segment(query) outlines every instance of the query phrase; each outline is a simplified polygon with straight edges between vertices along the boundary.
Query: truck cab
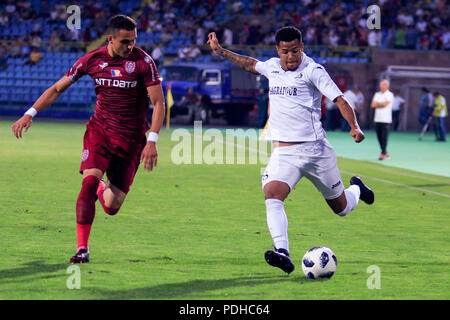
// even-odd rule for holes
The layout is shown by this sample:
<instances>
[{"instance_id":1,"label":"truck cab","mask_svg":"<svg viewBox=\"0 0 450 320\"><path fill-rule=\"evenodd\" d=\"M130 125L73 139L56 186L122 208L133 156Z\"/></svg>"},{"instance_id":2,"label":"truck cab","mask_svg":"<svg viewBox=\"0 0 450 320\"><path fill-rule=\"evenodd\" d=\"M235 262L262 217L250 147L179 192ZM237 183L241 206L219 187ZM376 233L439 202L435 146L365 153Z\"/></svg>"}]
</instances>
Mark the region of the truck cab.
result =
<instances>
[{"instance_id":1,"label":"truck cab","mask_svg":"<svg viewBox=\"0 0 450 320\"><path fill-rule=\"evenodd\" d=\"M177 62L164 66L161 70L162 85L166 95L167 91L167 84L171 82L171 90L174 101L174 104L171 109L171 115L175 116L189 113L188 105L180 103L183 97L188 92L189 88L193 88L194 92L202 98L200 115L203 122L208 123L210 117L216 118L223 117L227 120L228 124L235 125L245 125L248 121L248 114L255 104L258 84L257 76L247 72L227 62L221 63L193 63Z\"/></svg>"}]
</instances>

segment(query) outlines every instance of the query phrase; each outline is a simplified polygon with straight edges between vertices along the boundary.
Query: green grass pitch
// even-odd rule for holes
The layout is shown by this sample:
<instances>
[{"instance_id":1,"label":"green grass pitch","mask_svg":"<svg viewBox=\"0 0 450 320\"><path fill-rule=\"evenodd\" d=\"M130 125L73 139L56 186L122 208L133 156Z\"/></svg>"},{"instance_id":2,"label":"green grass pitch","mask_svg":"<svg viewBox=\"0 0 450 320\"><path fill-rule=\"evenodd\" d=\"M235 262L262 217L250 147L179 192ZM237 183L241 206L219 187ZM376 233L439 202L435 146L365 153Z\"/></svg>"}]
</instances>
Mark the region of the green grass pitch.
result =
<instances>
[{"instance_id":1,"label":"green grass pitch","mask_svg":"<svg viewBox=\"0 0 450 320\"><path fill-rule=\"evenodd\" d=\"M258 299L450 299L449 267L450 261L450 197L450 178L391 168L368 162L339 158L339 164L346 187L352 172L374 178L365 180L376 191L376 202L372 207L362 203L346 217L335 216L309 180L302 179L285 203L288 216L291 254L297 269L289 276L265 263L264 252L273 246L266 224L264 198L260 185L261 165L175 165L171 160L171 150L177 142L170 139L172 131L164 130L160 133L158 166L151 174L140 169L121 211L114 217L107 216L98 204L90 241L91 263L80 265L81 289L67 288L69 258L74 254L76 243L75 220L75 203L81 184L81 177L78 173L85 125L69 123L46 123L37 119L23 140L17 141L10 131L11 122L0 121L0 244L0 299ZM301 270L301 259L306 250L319 245L332 247L338 259L337 273L329 280L307 280ZM367 268L376 265L380 271L380 289L369 289ZM434 193L404 186L424 188Z\"/></svg>"}]
</instances>

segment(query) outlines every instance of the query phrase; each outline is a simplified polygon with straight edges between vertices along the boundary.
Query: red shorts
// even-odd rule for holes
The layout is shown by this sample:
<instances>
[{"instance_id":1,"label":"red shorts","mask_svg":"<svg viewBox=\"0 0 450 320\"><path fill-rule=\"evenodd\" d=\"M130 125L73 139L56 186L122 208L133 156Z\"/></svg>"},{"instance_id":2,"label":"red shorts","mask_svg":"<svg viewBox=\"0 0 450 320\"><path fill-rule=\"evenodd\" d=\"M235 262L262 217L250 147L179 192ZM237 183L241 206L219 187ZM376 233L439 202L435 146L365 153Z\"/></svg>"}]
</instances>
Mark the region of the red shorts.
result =
<instances>
[{"instance_id":1,"label":"red shorts","mask_svg":"<svg viewBox=\"0 0 450 320\"><path fill-rule=\"evenodd\" d=\"M146 144L145 134L141 139L133 139L125 137L113 137L104 132L103 128L96 124L88 122L83 141L83 145L82 160L80 168L80 173L87 169L97 168L107 175L109 182L125 193L128 193L140 163L140 158L142 151Z\"/></svg>"}]
</instances>

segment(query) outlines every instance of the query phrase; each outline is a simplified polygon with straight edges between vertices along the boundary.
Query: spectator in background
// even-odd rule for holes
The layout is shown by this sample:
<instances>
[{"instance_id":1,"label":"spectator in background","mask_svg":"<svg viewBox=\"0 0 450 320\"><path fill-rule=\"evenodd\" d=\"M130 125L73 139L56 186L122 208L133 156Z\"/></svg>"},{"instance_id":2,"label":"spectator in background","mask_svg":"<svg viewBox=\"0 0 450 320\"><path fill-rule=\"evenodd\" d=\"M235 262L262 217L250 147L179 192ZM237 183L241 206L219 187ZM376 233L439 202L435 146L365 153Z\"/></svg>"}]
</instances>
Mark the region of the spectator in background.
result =
<instances>
[{"instance_id":1,"label":"spectator in background","mask_svg":"<svg viewBox=\"0 0 450 320\"><path fill-rule=\"evenodd\" d=\"M381 45L381 32L378 30L372 29L368 34L368 38L367 43L368 41L368 46L373 47L380 47Z\"/></svg>"},{"instance_id":2,"label":"spectator in background","mask_svg":"<svg viewBox=\"0 0 450 320\"><path fill-rule=\"evenodd\" d=\"M70 34L69 39L69 40L75 42L81 41L80 40L80 34L79 29L74 28L69 31Z\"/></svg>"},{"instance_id":3,"label":"spectator in background","mask_svg":"<svg viewBox=\"0 0 450 320\"><path fill-rule=\"evenodd\" d=\"M0 16L0 26L5 27L7 27L9 24L9 16L5 13L1 13Z\"/></svg>"},{"instance_id":4,"label":"spectator in background","mask_svg":"<svg viewBox=\"0 0 450 320\"><path fill-rule=\"evenodd\" d=\"M426 88L424 87L421 89L422 93L421 97L419 99L419 109L432 108L433 108L433 104L434 100L433 96L430 91Z\"/></svg>"},{"instance_id":5,"label":"spectator in background","mask_svg":"<svg viewBox=\"0 0 450 320\"><path fill-rule=\"evenodd\" d=\"M204 45L206 41L205 34L205 29L200 25L198 25L196 31L196 44L199 45Z\"/></svg>"},{"instance_id":6,"label":"spectator in background","mask_svg":"<svg viewBox=\"0 0 450 320\"><path fill-rule=\"evenodd\" d=\"M32 33L36 34L40 34L42 31L42 26L39 20L38 19L34 19L33 21L32 28Z\"/></svg>"},{"instance_id":7,"label":"spectator in background","mask_svg":"<svg viewBox=\"0 0 450 320\"><path fill-rule=\"evenodd\" d=\"M325 98L324 102L326 109L326 126L325 128L327 131L331 131L335 130L338 125L339 116L338 118L338 116L339 112L336 104L326 97Z\"/></svg>"},{"instance_id":8,"label":"spectator in background","mask_svg":"<svg viewBox=\"0 0 450 320\"><path fill-rule=\"evenodd\" d=\"M57 6L53 6L50 12L50 18L49 22L52 23L53 23L57 22L58 18L59 10Z\"/></svg>"},{"instance_id":9,"label":"spectator in background","mask_svg":"<svg viewBox=\"0 0 450 320\"><path fill-rule=\"evenodd\" d=\"M357 87L353 86L349 86L347 90L344 93L345 99L346 97L350 105L354 111L358 122L359 123L360 106L359 103L358 91ZM345 118L341 117L341 130L347 132L351 129L348 123L345 119Z\"/></svg>"},{"instance_id":10,"label":"spectator in background","mask_svg":"<svg viewBox=\"0 0 450 320\"><path fill-rule=\"evenodd\" d=\"M201 52L199 48L193 43L192 42L188 48L187 47L186 54L186 60L188 61L193 60L201 55Z\"/></svg>"},{"instance_id":11,"label":"spectator in background","mask_svg":"<svg viewBox=\"0 0 450 320\"><path fill-rule=\"evenodd\" d=\"M272 45L276 44L275 36L275 32L270 32L272 33L267 33L263 40L264 45Z\"/></svg>"},{"instance_id":12,"label":"spectator in background","mask_svg":"<svg viewBox=\"0 0 450 320\"><path fill-rule=\"evenodd\" d=\"M406 48L411 50L415 50L417 46L418 34L417 30L411 25L410 25L406 31L405 34L405 46Z\"/></svg>"},{"instance_id":13,"label":"spectator in background","mask_svg":"<svg viewBox=\"0 0 450 320\"><path fill-rule=\"evenodd\" d=\"M172 29L173 29L172 26L168 26L166 27L165 27L161 33L161 34L160 38L162 43L165 44L173 40L174 36L173 38Z\"/></svg>"},{"instance_id":14,"label":"spectator in background","mask_svg":"<svg viewBox=\"0 0 450 320\"><path fill-rule=\"evenodd\" d=\"M406 44L406 42L405 37L406 37L405 33L406 27L402 26L402 27L396 30L395 35L395 42L394 44L395 48L400 49L404 49Z\"/></svg>"},{"instance_id":15,"label":"spectator in background","mask_svg":"<svg viewBox=\"0 0 450 320\"><path fill-rule=\"evenodd\" d=\"M40 61L43 57L44 56L40 53L38 48L37 47L33 47L31 53L30 52L29 58L27 62L24 63L27 65L33 65Z\"/></svg>"},{"instance_id":16,"label":"spectator in background","mask_svg":"<svg viewBox=\"0 0 450 320\"><path fill-rule=\"evenodd\" d=\"M394 98L392 106L392 121L393 129L394 131L398 131L399 122L401 110L403 105L405 104L405 100L400 96L398 90L393 90L394 96Z\"/></svg>"},{"instance_id":17,"label":"spectator in background","mask_svg":"<svg viewBox=\"0 0 450 320\"><path fill-rule=\"evenodd\" d=\"M422 50L429 50L431 45L430 39L428 34L425 34L420 38L419 43L419 49Z\"/></svg>"},{"instance_id":18,"label":"spectator in background","mask_svg":"<svg viewBox=\"0 0 450 320\"><path fill-rule=\"evenodd\" d=\"M378 140L381 150L379 160L384 160L391 158L387 151L388 138L389 132L389 127L392 122L392 104L394 99L394 95L389 89L389 85L390 85L388 80L383 80L379 82L380 91L376 92L372 100L371 107L375 109L375 117L374 115L375 128L377 135Z\"/></svg>"},{"instance_id":19,"label":"spectator in background","mask_svg":"<svg viewBox=\"0 0 450 320\"><path fill-rule=\"evenodd\" d=\"M425 21L423 16L420 16L419 19L416 24L416 29L422 33L424 33L426 31L428 23Z\"/></svg>"},{"instance_id":20,"label":"spectator in background","mask_svg":"<svg viewBox=\"0 0 450 320\"><path fill-rule=\"evenodd\" d=\"M183 61L186 61L187 59L188 52L189 48L188 48L183 44L181 44L178 50L177 56L179 57L177 58Z\"/></svg>"},{"instance_id":21,"label":"spectator in background","mask_svg":"<svg viewBox=\"0 0 450 320\"><path fill-rule=\"evenodd\" d=\"M336 30L330 30L328 38L328 45L334 47L338 46L339 37L338 36L335 31Z\"/></svg>"},{"instance_id":22,"label":"spectator in background","mask_svg":"<svg viewBox=\"0 0 450 320\"><path fill-rule=\"evenodd\" d=\"M438 92L434 92L434 107L432 115L433 115L435 126L436 141L445 142L446 140L446 132L445 119L448 115L448 112L445 97Z\"/></svg>"},{"instance_id":23,"label":"spectator in background","mask_svg":"<svg viewBox=\"0 0 450 320\"><path fill-rule=\"evenodd\" d=\"M5 8L6 13L10 16L12 16L16 11L16 7L13 0L9 0L8 3Z\"/></svg>"},{"instance_id":24,"label":"spectator in background","mask_svg":"<svg viewBox=\"0 0 450 320\"><path fill-rule=\"evenodd\" d=\"M442 37L443 47L443 49L447 51L450 50L450 31L449 27L446 27Z\"/></svg>"},{"instance_id":25,"label":"spectator in background","mask_svg":"<svg viewBox=\"0 0 450 320\"><path fill-rule=\"evenodd\" d=\"M233 43L233 33L231 29L227 26L224 30L223 33L223 43L226 45L232 45ZM201 43L204 44L204 43L205 42Z\"/></svg>"},{"instance_id":26,"label":"spectator in background","mask_svg":"<svg viewBox=\"0 0 450 320\"><path fill-rule=\"evenodd\" d=\"M357 116L359 116L358 114L363 110L364 106L364 102L365 100L364 95L360 89L359 86L355 85L354 86L354 87L356 91L357 102L356 103L356 112L358 112Z\"/></svg>"},{"instance_id":27,"label":"spectator in background","mask_svg":"<svg viewBox=\"0 0 450 320\"><path fill-rule=\"evenodd\" d=\"M189 119L189 123L193 123L197 118L197 116L199 116L201 100L199 96L195 93L193 88L191 86L185 96L183 96L180 102L180 105L184 105L187 106L188 110Z\"/></svg>"},{"instance_id":28,"label":"spectator in background","mask_svg":"<svg viewBox=\"0 0 450 320\"><path fill-rule=\"evenodd\" d=\"M163 65L164 57L164 55L162 49L160 45L156 45L151 51L151 54L150 54L154 61L158 69Z\"/></svg>"},{"instance_id":29,"label":"spectator in background","mask_svg":"<svg viewBox=\"0 0 450 320\"><path fill-rule=\"evenodd\" d=\"M395 35L395 29L392 27L386 31L386 32L384 37L382 41L382 47L385 48L392 48L394 47Z\"/></svg>"},{"instance_id":30,"label":"spectator in background","mask_svg":"<svg viewBox=\"0 0 450 320\"><path fill-rule=\"evenodd\" d=\"M39 35L40 34L33 34L31 40L31 45L32 47L36 47L39 48L41 44L41 39Z\"/></svg>"}]
</instances>

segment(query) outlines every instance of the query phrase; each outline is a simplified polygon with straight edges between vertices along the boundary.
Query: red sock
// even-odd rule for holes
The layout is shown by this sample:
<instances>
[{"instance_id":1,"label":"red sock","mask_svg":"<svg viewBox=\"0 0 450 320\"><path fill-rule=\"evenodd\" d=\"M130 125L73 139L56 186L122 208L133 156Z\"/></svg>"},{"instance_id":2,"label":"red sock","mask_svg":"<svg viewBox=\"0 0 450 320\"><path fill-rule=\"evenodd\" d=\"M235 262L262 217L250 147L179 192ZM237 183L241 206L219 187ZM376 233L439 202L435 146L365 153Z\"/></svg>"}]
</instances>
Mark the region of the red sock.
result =
<instances>
[{"instance_id":1,"label":"red sock","mask_svg":"<svg viewBox=\"0 0 450 320\"><path fill-rule=\"evenodd\" d=\"M83 247L87 248L89 235L91 228L95 215L95 210L96 192L99 184L99 180L96 176L89 175L83 179L82 186L77 201L76 207L77 229L78 248Z\"/></svg>"},{"instance_id":2,"label":"red sock","mask_svg":"<svg viewBox=\"0 0 450 320\"><path fill-rule=\"evenodd\" d=\"M88 249L88 241L92 224L78 224L77 222L77 245L78 249L83 248Z\"/></svg>"},{"instance_id":3,"label":"red sock","mask_svg":"<svg viewBox=\"0 0 450 320\"><path fill-rule=\"evenodd\" d=\"M100 203L104 206L104 202L103 193L105 189L105 185L104 181L100 180L99 183L96 193L96 194L98 198Z\"/></svg>"},{"instance_id":4,"label":"red sock","mask_svg":"<svg viewBox=\"0 0 450 320\"><path fill-rule=\"evenodd\" d=\"M106 213L110 215L116 215L120 208L114 208L116 209L110 208L109 208L105 205L105 201L103 195L105 188L105 183L102 181L100 181L97 191L97 196L101 205Z\"/></svg>"}]
</instances>

